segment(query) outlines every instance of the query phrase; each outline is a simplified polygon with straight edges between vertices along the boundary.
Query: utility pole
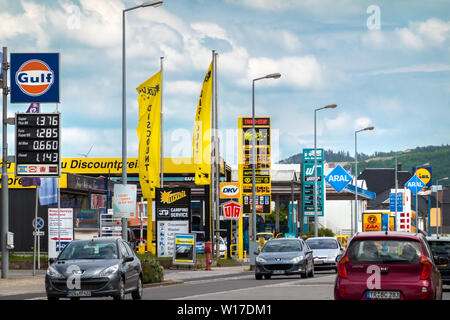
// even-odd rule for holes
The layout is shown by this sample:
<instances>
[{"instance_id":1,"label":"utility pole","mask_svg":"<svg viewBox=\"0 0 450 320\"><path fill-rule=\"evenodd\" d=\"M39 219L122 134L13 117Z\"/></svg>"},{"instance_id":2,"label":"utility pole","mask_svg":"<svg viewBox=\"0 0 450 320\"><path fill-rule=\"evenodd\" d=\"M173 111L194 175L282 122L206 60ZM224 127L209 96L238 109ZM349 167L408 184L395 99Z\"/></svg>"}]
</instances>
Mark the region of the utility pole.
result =
<instances>
[{"instance_id":1,"label":"utility pole","mask_svg":"<svg viewBox=\"0 0 450 320\"><path fill-rule=\"evenodd\" d=\"M3 116L2 139L2 194L1 231L2 262L2 278L8 278L9 268L9 258L7 244L7 235L9 228L9 202L8 178L9 180L7 169L8 154L7 133L7 97L10 89L7 86L7 73L9 68L7 56L8 52L7 47L3 47L3 59L2 63L3 75Z\"/></svg>"}]
</instances>

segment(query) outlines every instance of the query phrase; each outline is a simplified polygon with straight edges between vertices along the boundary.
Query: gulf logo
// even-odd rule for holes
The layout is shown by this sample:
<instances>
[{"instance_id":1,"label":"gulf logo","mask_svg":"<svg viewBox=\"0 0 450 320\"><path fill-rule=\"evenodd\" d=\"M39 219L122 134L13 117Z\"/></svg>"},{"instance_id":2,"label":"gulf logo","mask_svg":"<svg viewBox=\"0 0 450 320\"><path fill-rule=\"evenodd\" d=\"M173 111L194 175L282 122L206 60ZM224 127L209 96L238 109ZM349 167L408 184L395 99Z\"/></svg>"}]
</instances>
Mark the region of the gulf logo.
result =
<instances>
[{"instance_id":1,"label":"gulf logo","mask_svg":"<svg viewBox=\"0 0 450 320\"><path fill-rule=\"evenodd\" d=\"M431 179L431 175L430 171L425 168L420 168L416 170L415 175L417 175L423 182L426 186L430 181Z\"/></svg>"},{"instance_id":2,"label":"gulf logo","mask_svg":"<svg viewBox=\"0 0 450 320\"><path fill-rule=\"evenodd\" d=\"M23 63L16 73L15 78L16 83L24 94L28 95L33 96L39 96L43 94L49 90L53 83L54 79L54 73L47 64L40 60L32 59L34 60L29 60Z\"/></svg>"}]
</instances>

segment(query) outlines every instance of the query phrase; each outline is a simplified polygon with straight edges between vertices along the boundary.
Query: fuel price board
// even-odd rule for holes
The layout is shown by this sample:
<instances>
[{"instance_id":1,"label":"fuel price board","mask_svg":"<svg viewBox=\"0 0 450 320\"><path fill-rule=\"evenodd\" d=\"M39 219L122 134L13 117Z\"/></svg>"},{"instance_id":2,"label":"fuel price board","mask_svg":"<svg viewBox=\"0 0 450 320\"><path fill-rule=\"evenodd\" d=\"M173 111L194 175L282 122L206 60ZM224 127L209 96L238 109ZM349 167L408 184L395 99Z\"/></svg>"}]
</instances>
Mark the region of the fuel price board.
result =
<instances>
[{"instance_id":1,"label":"fuel price board","mask_svg":"<svg viewBox=\"0 0 450 320\"><path fill-rule=\"evenodd\" d=\"M16 137L15 146L15 175L21 177L60 177L60 113L41 113L37 114L27 113L16 113L15 122Z\"/></svg>"}]
</instances>

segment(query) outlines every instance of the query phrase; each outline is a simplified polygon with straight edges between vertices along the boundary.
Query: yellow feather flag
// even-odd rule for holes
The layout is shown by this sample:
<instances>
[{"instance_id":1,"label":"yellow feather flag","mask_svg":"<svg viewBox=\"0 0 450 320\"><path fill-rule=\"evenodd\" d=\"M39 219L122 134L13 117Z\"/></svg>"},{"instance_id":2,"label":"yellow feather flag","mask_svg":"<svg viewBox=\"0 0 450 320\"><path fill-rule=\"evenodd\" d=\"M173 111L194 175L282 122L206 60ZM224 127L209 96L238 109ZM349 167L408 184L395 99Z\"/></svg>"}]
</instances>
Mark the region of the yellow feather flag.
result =
<instances>
[{"instance_id":1,"label":"yellow feather flag","mask_svg":"<svg viewBox=\"0 0 450 320\"><path fill-rule=\"evenodd\" d=\"M137 133L139 140L138 162L139 164L139 178L142 190L143 198L150 199L155 198L155 188L159 187L160 161L160 156L161 138L160 134L161 124L161 90L162 72L160 71L144 82L135 89L138 91L139 116L139 120L137 128Z\"/></svg>"},{"instance_id":2,"label":"yellow feather flag","mask_svg":"<svg viewBox=\"0 0 450 320\"><path fill-rule=\"evenodd\" d=\"M195 168L195 183L198 185L203 185L210 184L211 164L211 105L212 83L212 61L211 63L205 77L200 95L195 118L193 141L193 157Z\"/></svg>"}]
</instances>

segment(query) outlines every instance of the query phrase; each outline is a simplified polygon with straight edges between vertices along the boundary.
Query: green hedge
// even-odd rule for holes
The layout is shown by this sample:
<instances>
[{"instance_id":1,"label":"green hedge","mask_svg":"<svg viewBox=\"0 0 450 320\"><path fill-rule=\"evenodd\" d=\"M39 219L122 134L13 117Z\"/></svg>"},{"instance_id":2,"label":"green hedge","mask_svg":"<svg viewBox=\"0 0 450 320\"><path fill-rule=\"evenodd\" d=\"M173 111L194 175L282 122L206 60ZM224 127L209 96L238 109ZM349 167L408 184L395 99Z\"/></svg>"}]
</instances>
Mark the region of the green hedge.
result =
<instances>
[{"instance_id":1,"label":"green hedge","mask_svg":"<svg viewBox=\"0 0 450 320\"><path fill-rule=\"evenodd\" d=\"M153 283L162 282L164 279L163 268L157 261L154 255L148 253L143 254L136 254L140 260L142 265L143 275L143 283Z\"/></svg>"}]
</instances>

